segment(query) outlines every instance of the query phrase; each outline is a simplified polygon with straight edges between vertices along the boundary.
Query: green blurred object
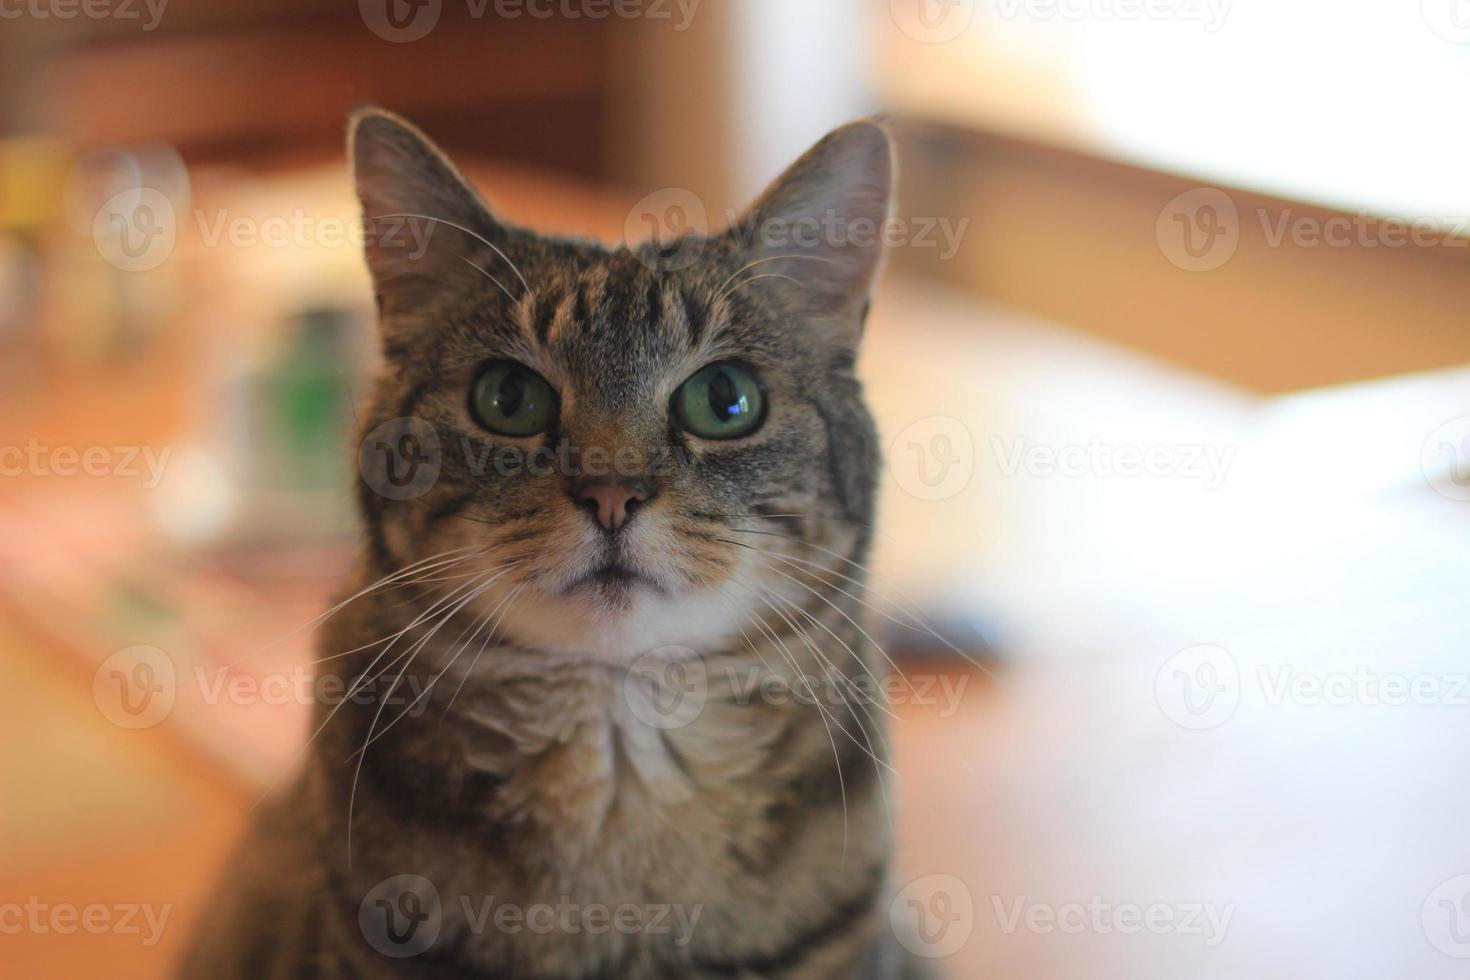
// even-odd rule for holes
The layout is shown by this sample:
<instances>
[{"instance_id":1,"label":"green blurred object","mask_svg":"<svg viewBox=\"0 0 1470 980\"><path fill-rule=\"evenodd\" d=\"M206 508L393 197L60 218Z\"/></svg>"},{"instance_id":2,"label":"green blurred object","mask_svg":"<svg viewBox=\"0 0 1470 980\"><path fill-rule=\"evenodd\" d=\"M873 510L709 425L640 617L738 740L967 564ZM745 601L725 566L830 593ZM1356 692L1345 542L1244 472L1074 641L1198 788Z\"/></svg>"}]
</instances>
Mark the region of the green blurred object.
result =
<instances>
[{"instance_id":1,"label":"green blurred object","mask_svg":"<svg viewBox=\"0 0 1470 980\"><path fill-rule=\"evenodd\" d=\"M41 295L41 272L38 252L28 235L18 232L10 234L0 229L0 352L20 346L32 333Z\"/></svg>"},{"instance_id":2,"label":"green blurred object","mask_svg":"<svg viewBox=\"0 0 1470 980\"><path fill-rule=\"evenodd\" d=\"M274 385L284 446L290 459L292 481L304 491L318 492L341 485L345 474L342 438L349 420L350 405L341 371L349 355L348 334L351 325L349 316L340 310L314 309L301 314L294 344L282 360Z\"/></svg>"},{"instance_id":3,"label":"green blurred object","mask_svg":"<svg viewBox=\"0 0 1470 980\"><path fill-rule=\"evenodd\" d=\"M352 362L351 336L356 327L352 313L332 308L310 308L295 319L290 345L260 380L270 444L262 448L273 486L291 492L294 508L310 521L340 522L351 484L346 443L351 423L351 399L344 368Z\"/></svg>"}]
</instances>

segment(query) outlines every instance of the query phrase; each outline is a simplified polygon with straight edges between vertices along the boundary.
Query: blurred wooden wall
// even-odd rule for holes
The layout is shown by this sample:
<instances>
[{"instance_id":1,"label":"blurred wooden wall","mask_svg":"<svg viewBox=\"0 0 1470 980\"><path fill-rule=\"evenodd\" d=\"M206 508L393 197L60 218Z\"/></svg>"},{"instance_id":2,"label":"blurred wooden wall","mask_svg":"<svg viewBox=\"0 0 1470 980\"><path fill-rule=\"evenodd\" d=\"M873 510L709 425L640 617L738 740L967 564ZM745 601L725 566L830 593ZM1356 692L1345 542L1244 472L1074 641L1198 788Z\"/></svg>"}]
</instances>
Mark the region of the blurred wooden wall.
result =
<instances>
[{"instance_id":1,"label":"blurred wooden wall","mask_svg":"<svg viewBox=\"0 0 1470 980\"><path fill-rule=\"evenodd\" d=\"M604 174L610 37L615 22L582 18L496 18L493 7L474 17L471 4L443 3L436 26L425 37L405 43L388 42L367 28L355 2L258 0L226 4L204 0L171 0L154 31L115 21L21 21L14 26L47 52L45 62L28 66L28 103L22 115L29 128L53 132L81 149L156 140L174 143L189 160L219 159L234 163L292 162L341 156L346 114L357 105L377 103L411 117L452 150L592 176Z\"/></svg>"},{"instance_id":2,"label":"blurred wooden wall","mask_svg":"<svg viewBox=\"0 0 1470 980\"><path fill-rule=\"evenodd\" d=\"M1176 265L1159 237L1158 220L1175 198L1202 183L1021 142L929 124L904 125L902 213L909 217L971 218L956 255L944 261L930 248L900 248L895 263L957 282L1001 303L1054 318L1252 390L1272 393L1470 363L1470 240L1444 236L1430 246L1370 244L1300 246L1288 236L1278 244L1271 239L1281 222L1305 228L1348 215L1223 187L1238 211L1239 241L1229 259L1209 271L1189 271ZM1383 229L1369 221L1367 239L1382 238Z\"/></svg>"}]
</instances>

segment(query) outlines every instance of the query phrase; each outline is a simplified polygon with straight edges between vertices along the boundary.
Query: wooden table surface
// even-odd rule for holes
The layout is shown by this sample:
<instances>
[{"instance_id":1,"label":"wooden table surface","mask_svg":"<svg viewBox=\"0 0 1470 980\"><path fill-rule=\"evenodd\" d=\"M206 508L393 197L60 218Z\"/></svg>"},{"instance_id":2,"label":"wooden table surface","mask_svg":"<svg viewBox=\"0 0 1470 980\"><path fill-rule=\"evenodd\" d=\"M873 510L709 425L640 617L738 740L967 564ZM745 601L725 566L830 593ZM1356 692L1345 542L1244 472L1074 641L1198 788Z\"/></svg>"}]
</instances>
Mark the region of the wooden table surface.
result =
<instances>
[{"instance_id":1,"label":"wooden table surface","mask_svg":"<svg viewBox=\"0 0 1470 980\"><path fill-rule=\"evenodd\" d=\"M1455 978L1470 975L1470 781L1470 684L1470 511L1419 479L1417 450L1433 427L1394 416L1390 440L1368 423L1394 415L1375 408L1360 425L1297 432L1310 405L1268 406L1047 326L1025 323L922 285L900 284L878 303L865 370L885 433L892 437L916 419L959 412L976 440L975 475L966 493L934 503L903 494L903 479L887 472L879 566L913 593L938 598L994 628L1000 660L986 673L950 662L909 664L912 680L951 695L896 706L896 803L903 899L894 914L914 916L945 974L956 980L1201 980ZM102 717L91 691L96 660L62 650L14 611L15 594L0 596L0 636L8 682L0 686L0 903L167 907L161 935L0 929L0 973L7 977L164 976L214 871L260 790L168 726L125 732ZM1094 431L1121 443L1217 441L1241 452L1225 488L1083 477L1063 480L997 472L986 435L1084 441ZM48 425L102 441L140 436L158 392L138 391L135 406L98 418L69 401L7 414L4 443ZM1413 481L1375 486L1355 481L1362 454L1403 443ZM33 481L0 486L7 511L66 498L63 485ZM1338 447L1321 468L1318 436ZM267 604L264 617L293 616Z\"/></svg>"}]
</instances>

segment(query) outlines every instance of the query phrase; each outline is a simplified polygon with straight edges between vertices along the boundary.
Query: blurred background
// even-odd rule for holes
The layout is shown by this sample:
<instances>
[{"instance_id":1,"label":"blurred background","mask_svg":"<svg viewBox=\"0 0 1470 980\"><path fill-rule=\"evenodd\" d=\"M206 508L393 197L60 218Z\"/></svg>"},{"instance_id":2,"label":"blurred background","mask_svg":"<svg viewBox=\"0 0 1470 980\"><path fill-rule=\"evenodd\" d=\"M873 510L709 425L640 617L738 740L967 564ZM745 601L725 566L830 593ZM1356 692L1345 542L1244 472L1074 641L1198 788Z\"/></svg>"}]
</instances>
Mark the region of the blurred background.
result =
<instances>
[{"instance_id":1,"label":"blurred background","mask_svg":"<svg viewBox=\"0 0 1470 980\"><path fill-rule=\"evenodd\" d=\"M378 355L343 145L345 113L371 101L410 117L447 148L505 216L537 228L619 241L722 225L807 145L841 121L882 111L900 136L901 202L861 364L888 451L874 585L903 615L884 636L914 684L896 697L901 915L917 915L923 952L950 978L1462 977L1470 967L1470 792L1464 777L1470 733L1470 131L1462 122L1470 68L1470 4L1449 0L102 0L0 0L0 721L0 958L5 976L166 976L217 866L258 798L289 771L306 734L310 630L358 541L351 501L353 412Z\"/></svg>"}]
</instances>

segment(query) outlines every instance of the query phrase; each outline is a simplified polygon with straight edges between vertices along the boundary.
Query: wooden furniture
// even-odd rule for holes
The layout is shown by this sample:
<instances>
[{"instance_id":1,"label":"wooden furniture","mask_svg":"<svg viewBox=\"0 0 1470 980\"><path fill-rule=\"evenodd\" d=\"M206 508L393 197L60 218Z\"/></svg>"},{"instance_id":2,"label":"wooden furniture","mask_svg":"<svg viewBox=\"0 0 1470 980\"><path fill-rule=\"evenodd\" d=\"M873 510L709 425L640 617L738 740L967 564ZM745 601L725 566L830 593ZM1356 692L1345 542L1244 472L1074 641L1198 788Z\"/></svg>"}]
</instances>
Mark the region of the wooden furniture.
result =
<instances>
[{"instance_id":1,"label":"wooden furniture","mask_svg":"<svg viewBox=\"0 0 1470 980\"><path fill-rule=\"evenodd\" d=\"M374 102L409 116L454 150L596 176L603 171L609 41L607 20L496 16L494 5L441 4L435 29L411 43L394 43L372 33L354 4L262 0L230 5L174 0L154 31L103 21L85 22L50 48L49 63L38 86L45 125L83 148L161 140L176 145L191 164L227 157L231 163L316 160L338 156L346 114L356 106Z\"/></svg>"}]
</instances>

